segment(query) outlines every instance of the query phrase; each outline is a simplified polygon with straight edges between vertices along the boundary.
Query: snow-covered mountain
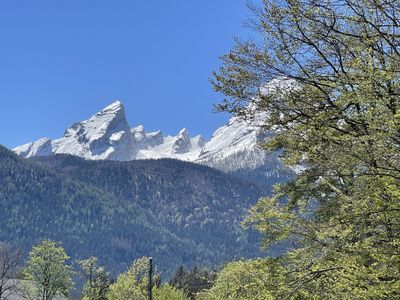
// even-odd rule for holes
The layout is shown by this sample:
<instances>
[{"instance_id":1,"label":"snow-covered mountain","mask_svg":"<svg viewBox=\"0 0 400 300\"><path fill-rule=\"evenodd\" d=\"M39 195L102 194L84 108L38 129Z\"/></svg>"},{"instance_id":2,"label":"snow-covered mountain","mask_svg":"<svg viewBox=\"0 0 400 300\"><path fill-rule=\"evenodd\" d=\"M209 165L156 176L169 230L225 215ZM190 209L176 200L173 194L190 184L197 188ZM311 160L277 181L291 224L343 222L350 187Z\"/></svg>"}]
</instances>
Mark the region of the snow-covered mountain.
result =
<instances>
[{"instance_id":1,"label":"snow-covered mountain","mask_svg":"<svg viewBox=\"0 0 400 300\"><path fill-rule=\"evenodd\" d=\"M228 173L234 174L252 181L274 184L283 180L292 174L292 171L284 167L279 157L280 152L270 152L260 148L260 144L269 136L264 132L262 132L256 121L249 123L238 117L233 117L226 125L221 127L216 130L210 140L206 143L199 156L194 162L210 166Z\"/></svg>"},{"instance_id":2,"label":"snow-covered mountain","mask_svg":"<svg viewBox=\"0 0 400 300\"><path fill-rule=\"evenodd\" d=\"M164 136L161 131L151 132L146 132L142 125L131 128L126 119L124 107L120 101L116 101L88 119L74 124L66 130L63 137L52 141L46 138L17 147L13 151L26 158L34 156L45 156L64 153L78 156L88 159L102 160L104 159L125 161L139 159L171 158L193 162L210 166L229 173L257 174L263 177L279 177L283 172L283 168L277 153L269 153L259 148L258 143L265 136L260 131L259 127L248 123L235 116L225 125L215 131L211 139L207 141L201 136L190 137L187 129L183 129L175 136Z\"/></svg>"},{"instance_id":3,"label":"snow-covered mountain","mask_svg":"<svg viewBox=\"0 0 400 300\"><path fill-rule=\"evenodd\" d=\"M137 159L160 158L175 158L190 161L195 159L199 154L204 145L205 141L200 135L190 139L187 129L182 129L177 136L163 136L160 131L147 133L141 125L131 129L126 119L124 107L120 101L116 101L111 104L85 121L79 122L74 124L66 130L63 137L52 141L47 138L43 138L35 142L29 143L15 148L12 150L23 157L42 156L64 153L79 156L88 159L100 160L104 159L125 161Z\"/></svg>"},{"instance_id":4,"label":"snow-covered mountain","mask_svg":"<svg viewBox=\"0 0 400 300\"><path fill-rule=\"evenodd\" d=\"M63 153L71 154L89 159L129 160L134 159L132 151L134 144L134 137L131 133L130 128L126 120L124 108L121 102L116 101L91 117L87 120L80 122L74 124L66 130L63 137L52 141L47 138L41 139L35 142L26 144L13 149L16 153L24 157L39 156Z\"/></svg>"}]
</instances>

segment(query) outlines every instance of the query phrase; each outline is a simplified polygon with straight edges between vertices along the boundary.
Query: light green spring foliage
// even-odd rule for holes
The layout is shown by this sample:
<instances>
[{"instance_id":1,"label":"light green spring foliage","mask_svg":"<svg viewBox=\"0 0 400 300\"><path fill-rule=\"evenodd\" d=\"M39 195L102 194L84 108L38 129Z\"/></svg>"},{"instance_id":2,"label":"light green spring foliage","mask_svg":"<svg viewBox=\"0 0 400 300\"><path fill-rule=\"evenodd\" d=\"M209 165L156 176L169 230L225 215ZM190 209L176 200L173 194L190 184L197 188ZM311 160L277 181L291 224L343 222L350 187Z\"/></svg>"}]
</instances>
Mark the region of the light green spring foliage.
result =
<instances>
[{"instance_id":1,"label":"light green spring foliage","mask_svg":"<svg viewBox=\"0 0 400 300\"><path fill-rule=\"evenodd\" d=\"M147 298L145 291L141 287L140 285L133 280L129 273L125 273L120 275L115 283L110 286L109 292L107 296L109 300L120 300L124 299L129 300L146 300Z\"/></svg>"},{"instance_id":2,"label":"light green spring foliage","mask_svg":"<svg viewBox=\"0 0 400 300\"><path fill-rule=\"evenodd\" d=\"M117 278L116 282L109 287L109 291L106 297L110 300L146 300L148 296L148 278L149 262L149 258L144 257L134 261L132 265L128 270L128 271L122 274ZM158 276L155 271L152 279L153 287L159 283L160 279L159 274Z\"/></svg>"},{"instance_id":3,"label":"light green spring foliage","mask_svg":"<svg viewBox=\"0 0 400 300\"><path fill-rule=\"evenodd\" d=\"M67 296L73 285L71 277L73 273L71 267L65 264L69 258L63 248L55 242L50 240L45 240L33 247L29 254L27 265L24 271L25 280L26 279L34 283L34 287L28 291L29 297L35 299L49 300L53 299L58 295L63 295Z\"/></svg>"},{"instance_id":4,"label":"light green spring foliage","mask_svg":"<svg viewBox=\"0 0 400 300\"><path fill-rule=\"evenodd\" d=\"M97 258L95 257L91 257L87 259L77 261L77 262L81 269L81 274L85 282L83 290L84 299L89 300L107 300L107 293L111 282L110 278L111 278L110 274L106 271L104 267L98 265Z\"/></svg>"},{"instance_id":5,"label":"light green spring foliage","mask_svg":"<svg viewBox=\"0 0 400 300\"><path fill-rule=\"evenodd\" d=\"M261 300L273 300L272 294L270 292L272 282L279 282L279 276L281 276L279 270L283 268L273 260L256 259L258 260L244 260L233 262L228 264L219 272L213 288L199 295L198 299L211 300L235 299L242 300L248 299Z\"/></svg>"},{"instance_id":6,"label":"light green spring foliage","mask_svg":"<svg viewBox=\"0 0 400 300\"><path fill-rule=\"evenodd\" d=\"M400 299L400 133L400 13L398 1L347 0L299 1L278 1L264 0L254 24L262 36L259 43L238 41L235 47L223 59L224 64L213 80L215 89L227 95L232 101L224 103L220 108L250 119L262 111L266 129L274 129L275 133L264 145L269 149L284 149L284 160L289 165L307 167L293 181L276 187L273 197L260 200L250 213L245 224L264 233L264 247L283 240L293 241L296 246L283 257L280 263L286 269L281 274L281 283L267 287L276 299ZM281 76L275 85L260 89L269 79ZM252 109L247 108L250 101Z\"/></svg>"},{"instance_id":7,"label":"light green spring foliage","mask_svg":"<svg viewBox=\"0 0 400 300\"><path fill-rule=\"evenodd\" d=\"M189 299L184 293L182 290L179 290L168 284L164 284L159 287L154 287L153 290L153 299L158 300L189 300Z\"/></svg>"}]
</instances>

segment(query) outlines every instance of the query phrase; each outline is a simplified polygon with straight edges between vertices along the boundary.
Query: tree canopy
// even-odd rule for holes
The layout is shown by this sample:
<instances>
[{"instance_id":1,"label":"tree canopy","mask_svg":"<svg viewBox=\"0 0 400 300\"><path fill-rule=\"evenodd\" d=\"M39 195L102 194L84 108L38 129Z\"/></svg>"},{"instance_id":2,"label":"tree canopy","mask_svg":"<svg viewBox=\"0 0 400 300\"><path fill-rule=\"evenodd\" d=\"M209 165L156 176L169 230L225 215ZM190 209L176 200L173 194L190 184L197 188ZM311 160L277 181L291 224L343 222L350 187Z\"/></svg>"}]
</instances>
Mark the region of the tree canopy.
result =
<instances>
[{"instance_id":1,"label":"tree canopy","mask_svg":"<svg viewBox=\"0 0 400 300\"><path fill-rule=\"evenodd\" d=\"M400 262L400 89L400 7L398 1L375 0L288 0L278 1L264 0L261 7L252 7L256 17L250 22L260 34L254 41L238 41L232 50L222 58L223 65L212 81L216 90L225 94L228 98L219 108L246 118L273 132L273 136L266 140L264 146L269 149L283 149L283 160L299 172L291 182L277 186L273 197L261 199L251 211L245 225L259 229L264 235L264 247L283 240L291 241L293 245L280 264L286 268L281 283L271 290L277 299L392 299L399 296Z\"/></svg>"},{"instance_id":2,"label":"tree canopy","mask_svg":"<svg viewBox=\"0 0 400 300\"><path fill-rule=\"evenodd\" d=\"M55 242L50 240L44 240L30 250L26 269L24 270L25 278L26 279L33 282L34 288L28 291L29 296L35 299L52 300L58 295L63 295L67 296L73 285L72 278L72 270L70 266L66 265L66 262L69 258L64 249Z\"/></svg>"},{"instance_id":3,"label":"tree canopy","mask_svg":"<svg viewBox=\"0 0 400 300\"><path fill-rule=\"evenodd\" d=\"M115 283L110 286L108 295L107 296L109 300L120 300L124 299L129 300L129 299L136 300L146 300L148 297L148 285L149 281L148 274L150 265L149 264L149 257L143 257L134 261L129 269L124 273L119 275ZM152 283L154 287L160 284L160 276L156 271L152 275Z\"/></svg>"},{"instance_id":4,"label":"tree canopy","mask_svg":"<svg viewBox=\"0 0 400 300\"><path fill-rule=\"evenodd\" d=\"M92 257L82 260L78 260L77 262L81 269L81 275L85 281L83 292L83 299L92 300L107 300L107 294L109 287L111 283L111 275L106 271L104 267L98 265L98 261L97 257Z\"/></svg>"}]
</instances>

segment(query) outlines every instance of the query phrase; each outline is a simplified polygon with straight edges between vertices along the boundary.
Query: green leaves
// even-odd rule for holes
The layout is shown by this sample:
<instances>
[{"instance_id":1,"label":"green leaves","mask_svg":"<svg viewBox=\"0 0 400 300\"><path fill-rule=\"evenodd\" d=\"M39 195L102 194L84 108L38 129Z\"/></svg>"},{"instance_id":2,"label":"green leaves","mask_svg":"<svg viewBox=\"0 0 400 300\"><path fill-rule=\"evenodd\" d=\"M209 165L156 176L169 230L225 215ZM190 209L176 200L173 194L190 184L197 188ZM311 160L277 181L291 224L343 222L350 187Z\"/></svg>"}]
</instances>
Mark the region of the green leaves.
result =
<instances>
[{"instance_id":1,"label":"green leaves","mask_svg":"<svg viewBox=\"0 0 400 300\"><path fill-rule=\"evenodd\" d=\"M131 258L151 254L158 262L164 275L169 276L181 264L192 265L195 261L210 266L233 258L232 248L240 248L240 255L257 255L260 251L258 245L247 241L259 239L255 234L247 235L239 226L245 211L264 192L261 188L244 180L233 178L210 168L173 160L150 161L142 160L129 162L89 161L70 156L40 157L34 161L21 158L0 147L0 179L0 207L0 240L18 243L24 251L28 251L32 245L45 238L50 238L61 242L73 259L79 259L96 256L113 275L125 270Z\"/></svg>"},{"instance_id":2,"label":"green leaves","mask_svg":"<svg viewBox=\"0 0 400 300\"><path fill-rule=\"evenodd\" d=\"M189 299L184 293L182 290L179 290L173 287L168 284L164 284L159 287L154 288L153 292L154 294L154 299L161 300L189 300Z\"/></svg>"},{"instance_id":3,"label":"green leaves","mask_svg":"<svg viewBox=\"0 0 400 300\"><path fill-rule=\"evenodd\" d=\"M39 299L50 300L61 294L67 296L73 285L71 277L73 273L71 267L65 264L69 258L62 247L50 240L45 240L33 247L29 254L29 256L26 269L24 271L25 278L33 282L34 284L34 289L30 293L30 297L36 297Z\"/></svg>"},{"instance_id":4,"label":"green leaves","mask_svg":"<svg viewBox=\"0 0 400 300\"><path fill-rule=\"evenodd\" d=\"M249 299L270 300L274 299L270 291L273 284L279 282L279 273L282 268L277 264L275 260L265 260L260 259L245 261L243 260L227 264L218 274L214 287L199 296L200 299L214 300L227 299L238 299L242 300Z\"/></svg>"},{"instance_id":5,"label":"green leaves","mask_svg":"<svg viewBox=\"0 0 400 300\"><path fill-rule=\"evenodd\" d=\"M77 262L81 269L81 274L85 281L83 292L84 298L88 300L107 300L107 294L109 287L111 283L111 275L106 271L104 267L98 265L96 257L91 257L84 260L78 260Z\"/></svg>"},{"instance_id":6,"label":"green leaves","mask_svg":"<svg viewBox=\"0 0 400 300\"><path fill-rule=\"evenodd\" d=\"M182 266L179 266L172 278L169 282L170 285L180 290L184 291L187 296L191 299L196 299L197 295L201 292L209 289L212 285L215 278L215 272L210 272L205 269L200 269L196 267L189 271Z\"/></svg>"},{"instance_id":7,"label":"green leaves","mask_svg":"<svg viewBox=\"0 0 400 300\"><path fill-rule=\"evenodd\" d=\"M223 66L215 78L214 88L232 99L224 109L251 119L255 113L265 116L265 128L274 130L274 136L264 143L264 147L270 149L283 149L283 158L286 164L303 169L293 181L277 188L273 196L262 199L251 209L245 225L263 232L265 247L285 240L294 244L280 260L283 271L280 284L268 286L268 291L277 299L391 299L399 297L400 270L394 266L400 265L400 118L400 69L399 28L400 16L397 2L360 0L350 1L265 1L256 11L256 23L262 37L256 42L239 42L223 60ZM273 77L277 77L278 87L266 91L262 88ZM286 83L296 81L297 88L289 89Z\"/></svg>"},{"instance_id":8,"label":"green leaves","mask_svg":"<svg viewBox=\"0 0 400 300\"><path fill-rule=\"evenodd\" d=\"M148 278L147 276L149 268L149 258L144 257L134 261L131 267L124 273L120 275L117 279L115 283L110 286L109 291L107 295L107 299L112 300L144 300L148 299ZM160 278L158 274L153 274L153 287L160 283Z\"/></svg>"},{"instance_id":9,"label":"green leaves","mask_svg":"<svg viewBox=\"0 0 400 300\"><path fill-rule=\"evenodd\" d=\"M289 238L293 229L294 223L294 214L283 206L279 204L279 197L273 197L271 198L263 198L258 201L257 205L252 208L249 212L249 215L244 223L245 228L252 227L263 233L263 245L265 249L272 244Z\"/></svg>"}]
</instances>

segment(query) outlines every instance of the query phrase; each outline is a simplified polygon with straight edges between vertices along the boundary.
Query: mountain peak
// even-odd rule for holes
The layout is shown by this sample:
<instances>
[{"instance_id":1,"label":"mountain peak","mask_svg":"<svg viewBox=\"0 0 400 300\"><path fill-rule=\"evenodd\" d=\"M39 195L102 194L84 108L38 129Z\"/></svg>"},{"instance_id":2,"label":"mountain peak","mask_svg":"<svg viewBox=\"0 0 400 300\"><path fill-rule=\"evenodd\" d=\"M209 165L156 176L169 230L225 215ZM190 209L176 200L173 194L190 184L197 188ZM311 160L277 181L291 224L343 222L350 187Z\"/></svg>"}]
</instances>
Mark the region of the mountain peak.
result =
<instances>
[{"instance_id":1,"label":"mountain peak","mask_svg":"<svg viewBox=\"0 0 400 300\"><path fill-rule=\"evenodd\" d=\"M54 140L52 144L54 153L66 153L92 159L102 159L127 160L131 159L130 149L132 148L133 140L128 123L126 119L125 112L123 105L120 101L115 101L88 119L74 124L66 130L64 136L60 139Z\"/></svg>"},{"instance_id":2,"label":"mountain peak","mask_svg":"<svg viewBox=\"0 0 400 300\"><path fill-rule=\"evenodd\" d=\"M108 112L114 112L122 110L124 110L124 106L122 102L118 100L116 100L109 105L102 109L101 112L105 113Z\"/></svg>"},{"instance_id":3,"label":"mountain peak","mask_svg":"<svg viewBox=\"0 0 400 300\"><path fill-rule=\"evenodd\" d=\"M188 136L188 132L187 128L184 128L180 130L178 134L178 136Z\"/></svg>"},{"instance_id":4,"label":"mountain peak","mask_svg":"<svg viewBox=\"0 0 400 300\"><path fill-rule=\"evenodd\" d=\"M124 106L122 102L118 100L113 102L94 115L88 120L89 122L95 120L93 119L101 118L101 119L105 118L109 120L116 119L120 119L122 122L127 123L126 119Z\"/></svg>"}]
</instances>

